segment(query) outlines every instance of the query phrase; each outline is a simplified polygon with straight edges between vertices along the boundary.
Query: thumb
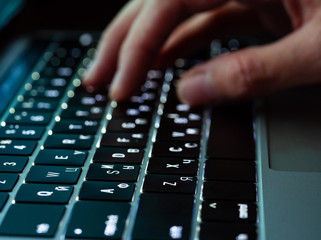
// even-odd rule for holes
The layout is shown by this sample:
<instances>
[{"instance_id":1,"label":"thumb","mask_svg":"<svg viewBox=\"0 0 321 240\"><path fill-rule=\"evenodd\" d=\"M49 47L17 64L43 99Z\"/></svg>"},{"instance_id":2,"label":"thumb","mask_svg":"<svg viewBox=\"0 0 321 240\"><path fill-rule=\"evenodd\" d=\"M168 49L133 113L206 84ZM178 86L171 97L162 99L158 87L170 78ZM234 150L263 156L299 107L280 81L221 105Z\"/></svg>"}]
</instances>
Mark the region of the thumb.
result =
<instances>
[{"instance_id":1,"label":"thumb","mask_svg":"<svg viewBox=\"0 0 321 240\"><path fill-rule=\"evenodd\" d=\"M288 87L304 84L309 84L321 81L320 77L321 69L321 53L317 50L321 48L320 33L316 33L316 26L311 23L275 43L259 47L254 47L242 50L218 57L194 68L186 73L179 82L177 92L179 98L185 103L192 105L200 105L241 100L247 100L264 96Z\"/></svg>"}]
</instances>

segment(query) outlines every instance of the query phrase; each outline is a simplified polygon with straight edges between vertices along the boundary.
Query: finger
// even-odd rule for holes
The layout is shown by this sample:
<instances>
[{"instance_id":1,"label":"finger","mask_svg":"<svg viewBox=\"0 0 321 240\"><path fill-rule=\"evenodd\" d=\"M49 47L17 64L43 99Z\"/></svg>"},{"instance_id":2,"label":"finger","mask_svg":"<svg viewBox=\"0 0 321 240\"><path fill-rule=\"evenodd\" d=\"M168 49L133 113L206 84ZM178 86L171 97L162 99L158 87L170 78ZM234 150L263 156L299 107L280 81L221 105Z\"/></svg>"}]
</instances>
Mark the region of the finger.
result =
<instances>
[{"instance_id":1,"label":"finger","mask_svg":"<svg viewBox=\"0 0 321 240\"><path fill-rule=\"evenodd\" d=\"M321 65L321 54L318 50L321 45L320 37L321 31L316 31L320 25L320 21L315 21L307 24L295 32L281 40L272 44L260 47L254 47L219 57L199 66L185 74L178 85L178 96L182 101L191 105L200 105L240 100L246 100L265 96L279 90L298 85L314 83L320 81Z\"/></svg>"},{"instance_id":2,"label":"finger","mask_svg":"<svg viewBox=\"0 0 321 240\"><path fill-rule=\"evenodd\" d=\"M114 20L105 30L99 42L97 51L97 55L93 63L83 79L83 83L87 86L92 86L96 88L100 86L103 86L110 82L115 72L118 58L118 53L124 39L125 38L133 20L137 15L142 7L143 1L141 0L137 0L135 1L130 1L117 16Z\"/></svg>"},{"instance_id":3,"label":"finger","mask_svg":"<svg viewBox=\"0 0 321 240\"><path fill-rule=\"evenodd\" d=\"M145 1L145 4L142 10L134 22L127 37L121 49L118 64L117 73L113 81L110 91L110 97L115 100L119 101L127 99L133 92L137 85L145 79L146 73L158 52L173 29L185 18L198 11L203 11L212 7L215 7L224 2L224 0L204 0L200 1L188 0L181 0L177 1L167 0L157 1L153 0Z\"/></svg>"},{"instance_id":4,"label":"finger","mask_svg":"<svg viewBox=\"0 0 321 240\"><path fill-rule=\"evenodd\" d=\"M198 50L208 46L212 40L231 34L235 34L262 33L266 31L260 22L260 20L256 10L248 6L236 2L232 2L225 5L218 9L198 14L177 27L165 44L159 54L156 61L155 66L160 67L164 67L171 64L179 57L185 57L190 55Z\"/></svg>"}]
</instances>

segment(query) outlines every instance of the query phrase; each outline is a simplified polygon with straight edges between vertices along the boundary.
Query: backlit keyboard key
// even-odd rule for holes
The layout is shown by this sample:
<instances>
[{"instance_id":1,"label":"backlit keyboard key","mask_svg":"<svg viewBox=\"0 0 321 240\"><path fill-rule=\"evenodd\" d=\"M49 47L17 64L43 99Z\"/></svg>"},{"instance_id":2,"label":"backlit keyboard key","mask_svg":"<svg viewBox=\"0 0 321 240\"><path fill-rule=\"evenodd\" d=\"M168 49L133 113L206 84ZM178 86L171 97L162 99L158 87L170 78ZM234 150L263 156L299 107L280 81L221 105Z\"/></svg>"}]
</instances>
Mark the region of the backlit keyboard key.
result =
<instances>
[{"instance_id":1,"label":"backlit keyboard key","mask_svg":"<svg viewBox=\"0 0 321 240\"><path fill-rule=\"evenodd\" d=\"M196 183L196 178L194 177L188 176L166 175L152 174L148 174L145 178L143 189L144 192L169 193L180 193L193 194L195 193Z\"/></svg>"},{"instance_id":2,"label":"backlit keyboard key","mask_svg":"<svg viewBox=\"0 0 321 240\"><path fill-rule=\"evenodd\" d=\"M33 203L67 204L70 198L73 191L73 187L71 186L58 185L48 184L23 184L18 191L18 192L15 199L16 202Z\"/></svg>"},{"instance_id":3,"label":"backlit keyboard key","mask_svg":"<svg viewBox=\"0 0 321 240\"><path fill-rule=\"evenodd\" d=\"M75 204L73 209L66 236L67 238L86 239L121 239L129 210L130 206L128 203L110 202L86 201L80 201Z\"/></svg>"},{"instance_id":4,"label":"backlit keyboard key","mask_svg":"<svg viewBox=\"0 0 321 240\"><path fill-rule=\"evenodd\" d=\"M44 145L46 149L47 148L51 148L60 149L58 148L65 149L78 149L83 150L90 149L91 146L93 142L94 138L92 135L85 135L57 134L53 134L55 135L48 136L48 137Z\"/></svg>"},{"instance_id":5,"label":"backlit keyboard key","mask_svg":"<svg viewBox=\"0 0 321 240\"><path fill-rule=\"evenodd\" d=\"M50 183L71 184L76 184L81 172L81 168L77 167L69 167L49 166L33 166L28 174L26 178L26 182L31 183Z\"/></svg>"},{"instance_id":6,"label":"backlit keyboard key","mask_svg":"<svg viewBox=\"0 0 321 240\"><path fill-rule=\"evenodd\" d=\"M90 165L86 178L86 180L101 181L124 181L133 182L137 180L140 169L140 165L134 165L112 164L101 164L95 163Z\"/></svg>"},{"instance_id":7,"label":"backlit keyboard key","mask_svg":"<svg viewBox=\"0 0 321 240\"><path fill-rule=\"evenodd\" d=\"M61 219L65 211L65 207L56 205L15 204L13 204L10 208L2 223L0 227L0 234L6 235L17 236L47 237L53 237L56 232Z\"/></svg>"},{"instance_id":8,"label":"backlit keyboard key","mask_svg":"<svg viewBox=\"0 0 321 240\"><path fill-rule=\"evenodd\" d=\"M2 139L4 140L0 140L0 154L3 155L23 155L27 156L31 155L36 147L37 143L36 141L24 140L18 140Z\"/></svg>"}]
</instances>

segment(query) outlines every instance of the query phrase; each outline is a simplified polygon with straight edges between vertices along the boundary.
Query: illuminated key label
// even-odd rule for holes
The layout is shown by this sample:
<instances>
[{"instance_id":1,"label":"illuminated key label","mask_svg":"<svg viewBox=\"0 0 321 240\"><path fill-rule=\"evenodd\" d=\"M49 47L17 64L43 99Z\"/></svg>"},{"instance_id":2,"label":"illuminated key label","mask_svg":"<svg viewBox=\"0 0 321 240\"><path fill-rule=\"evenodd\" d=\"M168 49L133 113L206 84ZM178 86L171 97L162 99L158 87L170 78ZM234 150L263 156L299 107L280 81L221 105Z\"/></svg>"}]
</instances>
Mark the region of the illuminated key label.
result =
<instances>
[{"instance_id":1,"label":"illuminated key label","mask_svg":"<svg viewBox=\"0 0 321 240\"><path fill-rule=\"evenodd\" d=\"M169 233L171 238L174 239L181 239L182 237L182 233L183 227L181 226L172 226L170 229Z\"/></svg>"},{"instance_id":2,"label":"illuminated key label","mask_svg":"<svg viewBox=\"0 0 321 240\"><path fill-rule=\"evenodd\" d=\"M119 217L116 215L108 215L107 218L108 220L105 222L106 226L104 231L104 235L107 236L114 236L117 230L117 225Z\"/></svg>"}]
</instances>

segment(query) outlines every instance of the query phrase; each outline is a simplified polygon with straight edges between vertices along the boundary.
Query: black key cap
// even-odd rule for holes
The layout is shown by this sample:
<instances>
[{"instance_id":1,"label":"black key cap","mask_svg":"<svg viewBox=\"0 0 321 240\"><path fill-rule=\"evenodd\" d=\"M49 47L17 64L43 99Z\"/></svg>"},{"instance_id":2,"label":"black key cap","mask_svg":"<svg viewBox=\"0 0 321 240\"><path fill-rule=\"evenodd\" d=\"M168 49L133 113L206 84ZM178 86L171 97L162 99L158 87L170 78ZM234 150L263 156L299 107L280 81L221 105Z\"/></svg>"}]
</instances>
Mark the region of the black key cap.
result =
<instances>
[{"instance_id":1,"label":"black key cap","mask_svg":"<svg viewBox=\"0 0 321 240\"><path fill-rule=\"evenodd\" d=\"M130 206L128 203L112 202L108 202L80 201L75 204L67 231L67 238L94 239L121 239L129 210Z\"/></svg>"},{"instance_id":2,"label":"black key cap","mask_svg":"<svg viewBox=\"0 0 321 240\"><path fill-rule=\"evenodd\" d=\"M8 138L13 139L20 139L39 140L42 136L43 134L45 129L44 127L34 126L13 125L8 125L4 127L1 127L0 130L0 138L4 139Z\"/></svg>"},{"instance_id":3,"label":"black key cap","mask_svg":"<svg viewBox=\"0 0 321 240\"><path fill-rule=\"evenodd\" d=\"M19 175L18 174L6 173L0 173L0 191L7 191L5 192L11 191L14 187L19 177Z\"/></svg>"},{"instance_id":4,"label":"black key cap","mask_svg":"<svg viewBox=\"0 0 321 240\"><path fill-rule=\"evenodd\" d=\"M121 104L123 105L118 105L113 111L113 116L116 117L131 117L144 118L148 118L150 119L152 115L154 110L153 107L152 107L148 105L144 105L134 104L130 105L126 104Z\"/></svg>"},{"instance_id":5,"label":"black key cap","mask_svg":"<svg viewBox=\"0 0 321 240\"><path fill-rule=\"evenodd\" d=\"M28 174L26 178L26 182L31 183L48 183L69 184L76 184L81 172L81 168L77 167L69 167L49 166L33 166Z\"/></svg>"},{"instance_id":6,"label":"black key cap","mask_svg":"<svg viewBox=\"0 0 321 240\"><path fill-rule=\"evenodd\" d=\"M256 181L255 170L255 163L250 161L234 160L207 160L206 162L205 173L205 179L210 180L236 181L245 181L254 182Z\"/></svg>"},{"instance_id":7,"label":"black key cap","mask_svg":"<svg viewBox=\"0 0 321 240\"><path fill-rule=\"evenodd\" d=\"M53 129L54 134L55 133L74 134L85 134L87 135L92 134L90 135L96 134L99 125L99 121L85 120L63 120L61 121L56 123Z\"/></svg>"},{"instance_id":8,"label":"black key cap","mask_svg":"<svg viewBox=\"0 0 321 240\"><path fill-rule=\"evenodd\" d=\"M199 147L199 143L193 142L188 142L184 143L184 142L180 143L180 142L175 143L167 142L156 142L153 148L152 156L159 157L181 158L198 158L200 152Z\"/></svg>"},{"instance_id":9,"label":"black key cap","mask_svg":"<svg viewBox=\"0 0 321 240\"><path fill-rule=\"evenodd\" d=\"M135 164L141 164L144 155L144 151L143 149L135 148L115 148L101 147L97 149L95 154L93 158L93 162L98 163L116 163Z\"/></svg>"},{"instance_id":10,"label":"black key cap","mask_svg":"<svg viewBox=\"0 0 321 240\"><path fill-rule=\"evenodd\" d=\"M107 126L107 132L148 132L149 126L150 126L150 122L148 119L144 118L131 118L125 117L123 118L115 118L109 121L108 125Z\"/></svg>"},{"instance_id":11,"label":"black key cap","mask_svg":"<svg viewBox=\"0 0 321 240\"><path fill-rule=\"evenodd\" d=\"M37 143L36 141L24 140L12 140L8 139L10 140L0 140L0 154L3 155L31 155L36 147Z\"/></svg>"},{"instance_id":12,"label":"black key cap","mask_svg":"<svg viewBox=\"0 0 321 240\"><path fill-rule=\"evenodd\" d=\"M1 156L0 154L0 172L17 173L21 173L23 170L25 166L28 161L28 157L18 156Z\"/></svg>"},{"instance_id":13,"label":"black key cap","mask_svg":"<svg viewBox=\"0 0 321 240\"><path fill-rule=\"evenodd\" d=\"M180 193L193 194L195 193L196 183L196 179L195 177L191 177L172 175L164 175L152 174L148 174L145 178L143 189L144 192L152 192L163 193L161 192L170 193Z\"/></svg>"},{"instance_id":14,"label":"black key cap","mask_svg":"<svg viewBox=\"0 0 321 240\"><path fill-rule=\"evenodd\" d=\"M146 145L147 140L147 136L143 133L107 133L103 135L100 145L103 147L111 147L140 148L144 148Z\"/></svg>"},{"instance_id":15,"label":"black key cap","mask_svg":"<svg viewBox=\"0 0 321 240\"><path fill-rule=\"evenodd\" d=\"M211 240L215 239L226 240L256 240L257 238L256 229L255 225L249 224L226 223L216 223L212 222L214 223L202 223L201 225L200 236L200 240Z\"/></svg>"},{"instance_id":16,"label":"black key cap","mask_svg":"<svg viewBox=\"0 0 321 240\"><path fill-rule=\"evenodd\" d=\"M151 158L149 162L148 169L147 168L148 173L168 174L185 175L197 175L198 167L198 161L194 159L189 159L169 158Z\"/></svg>"},{"instance_id":17,"label":"black key cap","mask_svg":"<svg viewBox=\"0 0 321 240\"><path fill-rule=\"evenodd\" d=\"M90 96L81 96L72 98L68 103L69 106L90 106L102 107L106 106L107 102L107 95L99 94L93 94Z\"/></svg>"},{"instance_id":18,"label":"black key cap","mask_svg":"<svg viewBox=\"0 0 321 240\"><path fill-rule=\"evenodd\" d=\"M53 111L57 108L58 104L58 101L50 100L40 100L33 98L28 98L23 101L24 102L18 103L15 107L15 109L23 111L23 110L30 111L34 110L49 111Z\"/></svg>"},{"instance_id":19,"label":"black key cap","mask_svg":"<svg viewBox=\"0 0 321 240\"><path fill-rule=\"evenodd\" d=\"M52 87L57 88L64 88L66 87L68 83L66 79L62 78L41 78L38 80L34 81L33 86L46 86L50 88Z\"/></svg>"},{"instance_id":20,"label":"black key cap","mask_svg":"<svg viewBox=\"0 0 321 240\"><path fill-rule=\"evenodd\" d=\"M31 97L44 100L47 99L59 99L61 98L64 91L64 89L48 88L43 87L45 86L34 86L31 90L26 92L24 95L26 97Z\"/></svg>"},{"instance_id":21,"label":"black key cap","mask_svg":"<svg viewBox=\"0 0 321 240\"><path fill-rule=\"evenodd\" d=\"M5 122L8 124L13 124L36 125L45 125L49 123L52 118L52 113L46 112L37 112L27 111L23 111L21 112L17 112L13 114L9 115Z\"/></svg>"},{"instance_id":22,"label":"black key cap","mask_svg":"<svg viewBox=\"0 0 321 240\"><path fill-rule=\"evenodd\" d=\"M166 114L170 113L171 114L175 113L184 114L182 115L186 114L185 116L189 114L195 114L199 116L201 116L202 110L201 108L193 108L186 104L183 104L179 102L175 103L170 101L172 99L169 99L169 100L165 106L164 113Z\"/></svg>"},{"instance_id":23,"label":"black key cap","mask_svg":"<svg viewBox=\"0 0 321 240\"><path fill-rule=\"evenodd\" d=\"M140 169L140 165L134 165L112 164L101 164L95 163L90 165L86 178L86 180L101 181L124 181L133 182L137 180Z\"/></svg>"},{"instance_id":24,"label":"black key cap","mask_svg":"<svg viewBox=\"0 0 321 240\"><path fill-rule=\"evenodd\" d=\"M38 155L35 160L35 164L40 165L51 165L70 166L82 166L84 163L87 157L88 152L86 151L72 150L43 149L45 150L40 151Z\"/></svg>"},{"instance_id":25,"label":"black key cap","mask_svg":"<svg viewBox=\"0 0 321 240\"><path fill-rule=\"evenodd\" d=\"M161 125L165 126L180 127L200 128L202 124L202 115L199 113L192 113L186 112L184 113L166 113L162 116Z\"/></svg>"},{"instance_id":26,"label":"black key cap","mask_svg":"<svg viewBox=\"0 0 321 240\"><path fill-rule=\"evenodd\" d=\"M162 125L158 130L157 137L158 142L159 141L169 141L173 142L177 141L192 142L200 142L201 136L201 129L199 128L195 128L175 127L170 127Z\"/></svg>"},{"instance_id":27,"label":"black key cap","mask_svg":"<svg viewBox=\"0 0 321 240\"><path fill-rule=\"evenodd\" d=\"M19 236L46 237L53 237L55 234L61 219L63 215L65 210L65 206L49 205L21 204L13 204L6 215L5 218L0 227L0 234L4 235Z\"/></svg>"},{"instance_id":28,"label":"black key cap","mask_svg":"<svg viewBox=\"0 0 321 240\"><path fill-rule=\"evenodd\" d=\"M64 110L61 115L61 119L72 119L77 120L75 119L84 120L100 120L103 118L104 114L104 108L100 107L82 107L80 110L79 107L68 107L68 109Z\"/></svg>"},{"instance_id":29,"label":"black key cap","mask_svg":"<svg viewBox=\"0 0 321 240\"><path fill-rule=\"evenodd\" d=\"M113 201L131 201L134 191L135 187L134 183L109 182L95 182L87 181L83 183L79 196L79 200L92 200Z\"/></svg>"},{"instance_id":30,"label":"black key cap","mask_svg":"<svg viewBox=\"0 0 321 240\"><path fill-rule=\"evenodd\" d=\"M235 159L255 159L255 147L254 145L253 134L251 112L251 105L246 105L244 106L229 107L221 108L217 108L213 110L210 134L209 139L207 153L210 158L216 158L220 159L224 158Z\"/></svg>"},{"instance_id":31,"label":"black key cap","mask_svg":"<svg viewBox=\"0 0 321 240\"><path fill-rule=\"evenodd\" d=\"M18 192L15 199L16 202L33 203L43 203L66 204L68 203L70 198L73 191L73 187L72 186L68 186L48 184L23 184L18 191Z\"/></svg>"},{"instance_id":32,"label":"black key cap","mask_svg":"<svg viewBox=\"0 0 321 240\"><path fill-rule=\"evenodd\" d=\"M203 192L203 198L207 200L227 200L244 201L248 201L255 202L256 200L256 188L255 184L249 183L227 182L212 181L210 182L206 182L204 183Z\"/></svg>"},{"instance_id":33,"label":"black key cap","mask_svg":"<svg viewBox=\"0 0 321 240\"><path fill-rule=\"evenodd\" d=\"M47 148L51 148L60 149L58 148L65 149L78 149L85 150L90 149L94 139L95 138L91 135L78 135L58 134L53 134L55 135L48 136L48 137L44 145L46 149Z\"/></svg>"},{"instance_id":34,"label":"black key cap","mask_svg":"<svg viewBox=\"0 0 321 240\"><path fill-rule=\"evenodd\" d=\"M193 196L170 194L153 194L143 193L141 197L138 209L137 216L134 228L133 235L133 240L168 239L190 239L191 220L193 211L193 206L194 200Z\"/></svg>"},{"instance_id":35,"label":"black key cap","mask_svg":"<svg viewBox=\"0 0 321 240\"><path fill-rule=\"evenodd\" d=\"M6 203L9 197L9 194L8 193L0 192L0 210L1 212Z\"/></svg>"},{"instance_id":36,"label":"black key cap","mask_svg":"<svg viewBox=\"0 0 321 240\"><path fill-rule=\"evenodd\" d=\"M218 201L204 201L202 204L201 214L203 222L210 221L217 221L242 222L256 222L257 219L256 204L254 203L228 202Z\"/></svg>"}]
</instances>

